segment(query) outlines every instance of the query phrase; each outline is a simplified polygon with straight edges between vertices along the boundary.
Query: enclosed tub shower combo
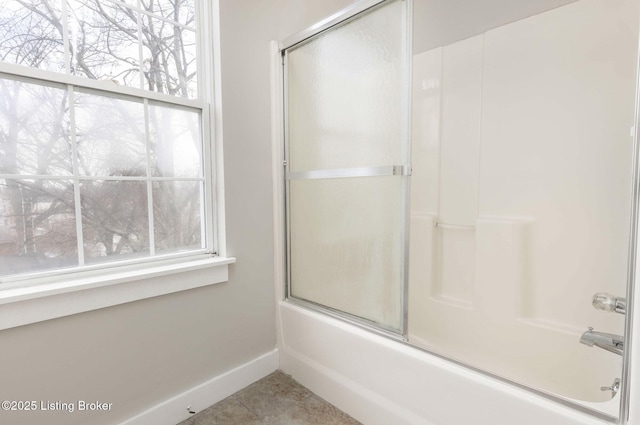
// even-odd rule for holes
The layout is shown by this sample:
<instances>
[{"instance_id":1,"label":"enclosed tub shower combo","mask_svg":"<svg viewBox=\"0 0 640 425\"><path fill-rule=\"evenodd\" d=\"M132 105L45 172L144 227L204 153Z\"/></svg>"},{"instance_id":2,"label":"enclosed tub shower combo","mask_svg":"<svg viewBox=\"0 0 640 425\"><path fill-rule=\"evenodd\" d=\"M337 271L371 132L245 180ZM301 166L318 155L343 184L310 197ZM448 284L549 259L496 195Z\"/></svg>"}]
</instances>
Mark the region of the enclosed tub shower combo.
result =
<instances>
[{"instance_id":1,"label":"enclosed tub shower combo","mask_svg":"<svg viewBox=\"0 0 640 425\"><path fill-rule=\"evenodd\" d=\"M640 421L632 396L638 389L633 350L633 303L636 257L638 48L640 9L639 0L579 0L450 2L441 0L362 1L304 31L273 45L275 209L279 328L283 369L365 423L514 423L577 424Z\"/></svg>"}]
</instances>

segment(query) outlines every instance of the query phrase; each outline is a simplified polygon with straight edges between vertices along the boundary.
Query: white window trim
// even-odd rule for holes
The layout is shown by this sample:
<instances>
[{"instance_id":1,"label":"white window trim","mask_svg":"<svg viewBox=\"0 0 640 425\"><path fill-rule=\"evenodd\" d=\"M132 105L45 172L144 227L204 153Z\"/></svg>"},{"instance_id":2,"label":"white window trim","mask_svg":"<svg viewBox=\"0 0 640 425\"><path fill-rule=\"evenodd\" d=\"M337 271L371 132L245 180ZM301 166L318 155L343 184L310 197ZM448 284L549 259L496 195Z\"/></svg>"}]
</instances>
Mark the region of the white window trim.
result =
<instances>
[{"instance_id":1,"label":"white window trim","mask_svg":"<svg viewBox=\"0 0 640 425\"><path fill-rule=\"evenodd\" d=\"M114 92L191 107L202 108L202 113L209 115L203 120L204 152L205 163L203 172L209 175L209 196L205 196L207 214L206 225L212 229L207 236L207 245L217 253L215 257L199 255L170 260L83 272L73 272L40 279L22 280L19 285L0 285L0 330L12 328L177 292L212 285L228 281L228 266L237 260L232 257L226 257L226 245L224 195L224 169L223 165L220 42L219 0L197 1L200 14L199 48L200 56L198 81L201 86L202 100L190 100L128 87L115 88L107 82L83 79L71 75L54 73L0 62L0 71L13 75ZM208 21L209 25L203 25L204 20Z\"/></svg>"},{"instance_id":2,"label":"white window trim","mask_svg":"<svg viewBox=\"0 0 640 425\"><path fill-rule=\"evenodd\" d=\"M140 270L116 272L109 275L79 276L65 281L8 289L0 291L0 330L62 317L149 298L224 282L228 280L228 264L235 263L235 258L215 258L210 258L156 266ZM184 276L176 277L177 273Z\"/></svg>"}]
</instances>

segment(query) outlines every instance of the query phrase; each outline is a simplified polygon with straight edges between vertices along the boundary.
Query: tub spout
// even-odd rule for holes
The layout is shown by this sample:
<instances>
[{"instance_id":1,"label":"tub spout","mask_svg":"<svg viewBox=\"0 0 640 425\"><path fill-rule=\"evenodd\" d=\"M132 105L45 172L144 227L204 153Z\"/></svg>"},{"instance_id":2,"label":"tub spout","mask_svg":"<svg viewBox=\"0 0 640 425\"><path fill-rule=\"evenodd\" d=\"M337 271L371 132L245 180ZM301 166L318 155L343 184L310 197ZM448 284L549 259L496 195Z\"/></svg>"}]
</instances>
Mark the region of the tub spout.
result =
<instances>
[{"instance_id":1,"label":"tub spout","mask_svg":"<svg viewBox=\"0 0 640 425\"><path fill-rule=\"evenodd\" d=\"M623 355L624 345L624 338L625 337L613 334L593 331L591 327L580 337L580 342L591 347L595 346L619 355Z\"/></svg>"}]
</instances>

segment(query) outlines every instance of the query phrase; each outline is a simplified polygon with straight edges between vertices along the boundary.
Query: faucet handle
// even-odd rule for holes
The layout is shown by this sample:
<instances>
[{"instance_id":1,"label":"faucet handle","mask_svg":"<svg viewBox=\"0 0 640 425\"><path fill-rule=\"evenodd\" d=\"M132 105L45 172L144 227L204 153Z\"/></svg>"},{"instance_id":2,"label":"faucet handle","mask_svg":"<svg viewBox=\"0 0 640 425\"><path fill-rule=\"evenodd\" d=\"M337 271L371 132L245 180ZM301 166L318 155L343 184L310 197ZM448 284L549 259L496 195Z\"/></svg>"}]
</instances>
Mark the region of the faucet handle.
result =
<instances>
[{"instance_id":1,"label":"faucet handle","mask_svg":"<svg viewBox=\"0 0 640 425\"><path fill-rule=\"evenodd\" d=\"M616 312L621 314L625 314L626 310L626 298L616 297L610 294L606 293L596 293L593 297L592 304L596 309L611 312Z\"/></svg>"},{"instance_id":2,"label":"faucet handle","mask_svg":"<svg viewBox=\"0 0 640 425\"><path fill-rule=\"evenodd\" d=\"M612 395L612 399L616 395L620 388L620 386L621 382L619 378L616 378L612 384L611 386L604 386L599 389L602 391L611 391Z\"/></svg>"}]
</instances>

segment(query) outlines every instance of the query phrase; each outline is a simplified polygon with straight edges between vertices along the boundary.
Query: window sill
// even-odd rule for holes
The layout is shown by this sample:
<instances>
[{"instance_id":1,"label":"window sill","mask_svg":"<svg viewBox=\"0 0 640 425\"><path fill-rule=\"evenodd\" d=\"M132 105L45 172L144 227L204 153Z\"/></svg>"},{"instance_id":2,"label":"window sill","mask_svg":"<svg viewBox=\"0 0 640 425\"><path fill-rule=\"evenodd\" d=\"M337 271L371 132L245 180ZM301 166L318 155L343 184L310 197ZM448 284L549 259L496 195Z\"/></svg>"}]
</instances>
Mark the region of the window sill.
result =
<instances>
[{"instance_id":1,"label":"window sill","mask_svg":"<svg viewBox=\"0 0 640 425\"><path fill-rule=\"evenodd\" d=\"M63 282L57 282L40 285L0 290L0 330L20 326L144 299L228 281L228 265L235 262L235 258L221 258L217 257L156 266L138 270L117 272L110 275L91 276L76 278L71 277ZM174 274L184 274L176 278Z\"/></svg>"}]
</instances>

